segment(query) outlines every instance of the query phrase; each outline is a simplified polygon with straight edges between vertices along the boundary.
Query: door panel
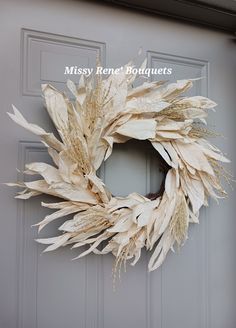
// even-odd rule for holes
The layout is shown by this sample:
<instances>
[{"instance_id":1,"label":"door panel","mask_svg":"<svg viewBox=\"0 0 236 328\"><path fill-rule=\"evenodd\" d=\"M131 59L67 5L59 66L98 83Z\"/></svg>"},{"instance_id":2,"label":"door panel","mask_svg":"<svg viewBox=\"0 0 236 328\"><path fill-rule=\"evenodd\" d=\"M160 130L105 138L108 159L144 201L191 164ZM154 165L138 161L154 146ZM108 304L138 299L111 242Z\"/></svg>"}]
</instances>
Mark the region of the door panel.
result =
<instances>
[{"instance_id":1,"label":"door panel","mask_svg":"<svg viewBox=\"0 0 236 328\"><path fill-rule=\"evenodd\" d=\"M48 210L41 208L40 201L52 201L49 197L34 198L26 202L14 200L15 191L1 184L0 275L0 328L61 328L68 327L91 328L175 328L236 328L235 306L236 300L235 276L236 272L235 249L235 194L229 190L229 198L218 205L210 201L210 207L201 211L200 225L191 226L187 243L179 252L169 254L162 268L151 273L147 272L148 255L144 250L140 262L134 267L127 266L127 272L121 274L121 281L117 281L115 293L112 284L112 271L113 257L109 255L103 257L91 255L83 259L71 261L79 253L66 247L53 253L42 254L44 246L36 244L37 232L32 225L44 217ZM139 47L143 46L143 57L147 55L149 67L169 66L174 71L169 80L204 77L197 81L189 94L200 94L212 97L219 104L216 114L210 116L210 128L217 129L228 138L216 140L217 144L228 153L232 161L231 169L235 172L235 109L235 45L228 34L209 30L145 14L82 1L40 1L1 1L0 18L4 28L0 29L1 53L1 75L0 165L1 182L23 180L23 175L16 172L16 168L23 170L26 163L34 161L49 161L45 148L35 137L10 121L6 114L13 102L29 121L37 123L47 130L54 130L44 107L39 84L50 82L61 90L65 89L64 67L74 65L85 67L95 67L97 54L101 56L102 64L108 68L123 65L136 55ZM145 145L128 143L116 146L111 157L102 167L99 173L115 195L126 195L133 191L145 194L156 191L163 177L159 169L158 159L154 158ZM41 237L55 235L61 220L52 224L40 233ZM69 77L77 83L79 75Z\"/></svg>"}]
</instances>

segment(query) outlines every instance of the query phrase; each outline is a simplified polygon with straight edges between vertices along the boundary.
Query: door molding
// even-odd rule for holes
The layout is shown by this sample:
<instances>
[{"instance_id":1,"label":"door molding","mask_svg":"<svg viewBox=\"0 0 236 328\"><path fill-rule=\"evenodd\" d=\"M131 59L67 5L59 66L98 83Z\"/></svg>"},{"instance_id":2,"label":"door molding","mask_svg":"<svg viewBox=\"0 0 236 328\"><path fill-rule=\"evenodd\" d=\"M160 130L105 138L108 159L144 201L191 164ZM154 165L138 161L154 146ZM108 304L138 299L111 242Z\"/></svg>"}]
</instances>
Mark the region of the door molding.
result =
<instances>
[{"instance_id":1,"label":"door molding","mask_svg":"<svg viewBox=\"0 0 236 328\"><path fill-rule=\"evenodd\" d=\"M67 82L68 76L64 76L63 65L60 63L68 63L70 67L70 64L88 67L93 67L96 63L96 57L99 57L103 66L105 65L106 43L73 37L28 29L22 28L21 33L21 93L26 96L41 96L41 84L54 82L54 86L59 87ZM75 81L75 76L72 77Z\"/></svg>"}]
</instances>

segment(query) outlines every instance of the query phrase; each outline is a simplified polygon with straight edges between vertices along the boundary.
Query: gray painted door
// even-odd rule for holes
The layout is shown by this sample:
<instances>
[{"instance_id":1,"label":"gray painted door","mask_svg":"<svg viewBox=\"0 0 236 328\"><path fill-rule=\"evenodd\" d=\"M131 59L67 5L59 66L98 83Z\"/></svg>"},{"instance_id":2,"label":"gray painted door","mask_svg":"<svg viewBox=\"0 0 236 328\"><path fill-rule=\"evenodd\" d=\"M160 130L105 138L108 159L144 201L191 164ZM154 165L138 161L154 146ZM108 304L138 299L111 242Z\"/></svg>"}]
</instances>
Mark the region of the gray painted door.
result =
<instances>
[{"instance_id":1,"label":"gray painted door","mask_svg":"<svg viewBox=\"0 0 236 328\"><path fill-rule=\"evenodd\" d=\"M235 194L231 191L227 200L218 205L212 202L210 207L201 212L200 225L191 226L189 237L185 247L175 254L170 254L162 268L150 274L146 273L148 256L144 251L142 259L135 267L131 267L124 273L115 293L112 289L112 256L98 257L92 255L85 259L70 261L77 253L66 248L52 253L41 255L43 247L35 243L36 229L30 227L46 214L40 206L40 199L36 198L26 202L14 200L14 190L1 185L0 260L0 328L9 328L153 328L236 328L236 262L235 251L236 247ZM230 35L157 17L98 4L76 1L52 1L2 0L0 6L0 43L1 47L0 56L1 78L0 163L1 182L23 179L21 174L17 175L16 168L23 169L26 162L48 160L45 150L36 138L11 122L6 114L13 102L31 122L38 122L49 131L52 127L40 96L40 84L50 82L60 89L64 88L65 79L63 72L65 65L95 66L96 54L100 54L107 67L120 66L136 55L138 48L142 46L150 67L168 66L173 68L172 80L183 78L205 76L205 79L197 82L192 92L210 96L219 104L217 114L210 116L210 124L228 138L215 141L230 155L233 163L232 168L235 172L236 153L235 149L236 95L234 91L236 82L235 67L235 44ZM160 177L153 175L157 166L145 149L131 151L129 145L117 148L103 170L103 177L114 193L124 195L133 190L144 194L152 190L154 181L160 182ZM48 236L56 232L57 224L51 225L41 235Z\"/></svg>"}]
</instances>

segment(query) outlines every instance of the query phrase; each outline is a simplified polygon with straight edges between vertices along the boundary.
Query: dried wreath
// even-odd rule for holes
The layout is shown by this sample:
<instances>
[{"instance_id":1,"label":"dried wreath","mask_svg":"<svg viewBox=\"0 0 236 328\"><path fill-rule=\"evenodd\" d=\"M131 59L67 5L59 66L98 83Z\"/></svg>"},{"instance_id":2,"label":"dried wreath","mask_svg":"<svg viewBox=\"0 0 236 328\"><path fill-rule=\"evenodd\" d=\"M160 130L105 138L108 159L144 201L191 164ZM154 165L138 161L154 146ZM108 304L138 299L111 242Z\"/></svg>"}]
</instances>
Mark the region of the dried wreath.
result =
<instances>
[{"instance_id":1,"label":"dried wreath","mask_svg":"<svg viewBox=\"0 0 236 328\"><path fill-rule=\"evenodd\" d=\"M42 203L43 206L56 210L38 223L39 231L49 223L59 218L73 214L73 218L65 221L59 228L60 236L36 240L41 243L50 245L44 251L51 251L63 246L72 244L72 249L88 245L88 249L80 254L79 258L92 252L96 254L106 254L110 252L115 256L114 273L130 258L133 265L139 260L142 248L153 251L148 266L150 272L162 264L169 250L176 244L180 246L186 241L189 223L198 223L199 211L202 206L207 206L208 195L216 199L227 195L220 183L221 176L231 179L219 162L229 162L216 147L204 139L215 134L205 128L208 111L216 106L214 102L203 96L181 97L182 93L190 89L193 84L193 80L183 80L168 84L164 82L145 82L136 88L132 86L137 77L135 73L125 74L126 65L116 74L103 78L99 75L94 75L88 79L81 77L78 87L69 79L67 86L74 96L76 101L72 102L63 94L49 84L41 85L48 112L59 134L60 139L35 124L28 123L18 110L13 106L14 114L8 114L17 123L40 137L56 166L38 162L26 165L26 174L40 174L42 179L29 182L10 183L9 185L25 188L15 198L25 199L41 194L53 195L64 200L56 203ZM111 155L114 143L125 143L128 139L148 140L168 165L168 171L165 178L163 193L154 195L144 196L134 192L126 197L114 197L96 173L102 163ZM140 67L146 67L146 62Z\"/></svg>"}]
</instances>

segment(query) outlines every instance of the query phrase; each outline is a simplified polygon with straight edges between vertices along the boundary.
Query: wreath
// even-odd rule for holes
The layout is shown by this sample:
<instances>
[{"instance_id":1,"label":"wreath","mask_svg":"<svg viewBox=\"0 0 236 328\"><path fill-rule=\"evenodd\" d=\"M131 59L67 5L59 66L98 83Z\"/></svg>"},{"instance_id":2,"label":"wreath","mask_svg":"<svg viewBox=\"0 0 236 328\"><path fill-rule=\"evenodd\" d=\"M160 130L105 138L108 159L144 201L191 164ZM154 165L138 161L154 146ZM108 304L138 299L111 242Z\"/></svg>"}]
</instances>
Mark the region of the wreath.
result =
<instances>
[{"instance_id":1,"label":"wreath","mask_svg":"<svg viewBox=\"0 0 236 328\"><path fill-rule=\"evenodd\" d=\"M139 260L142 248L152 251L148 266L149 271L157 269L163 262L168 252L175 244L182 246L187 238L189 223L199 223L199 211L202 206L207 206L209 196L217 199L227 195L220 183L222 175L228 182L231 178L219 162L230 162L217 148L205 139L216 134L207 129L205 120L209 110L215 107L216 103L205 97L199 96L181 96L193 86L193 80L180 80L175 83L155 82L145 82L134 88L133 83L140 77L135 73L126 74L127 65L120 69L118 73L103 78L95 74L88 78L81 76L78 86L69 80L67 86L76 99L72 102L67 96L48 84L41 85L48 113L58 132L59 138L34 124L29 123L13 105L13 113L7 113L15 122L40 137L55 165L54 166L41 162L27 164L24 174L41 175L41 179L36 181L11 183L9 185L23 188L15 198L26 199L41 194L52 195L61 198L61 202L49 203L42 202L42 206L55 210L37 224L39 231L51 222L65 216L73 214L73 218L67 218L59 228L60 234L53 238L36 239L40 243L49 245L44 251L52 251L62 246L70 245L74 248L87 246L78 259L92 252L96 254L112 253L115 257L114 272L120 271L122 265L132 258L132 266ZM111 154L115 143L124 143L131 139L148 140L167 165L167 169L162 192L145 196L134 192L125 197L117 197L110 192L97 173L101 165Z\"/></svg>"}]
</instances>

